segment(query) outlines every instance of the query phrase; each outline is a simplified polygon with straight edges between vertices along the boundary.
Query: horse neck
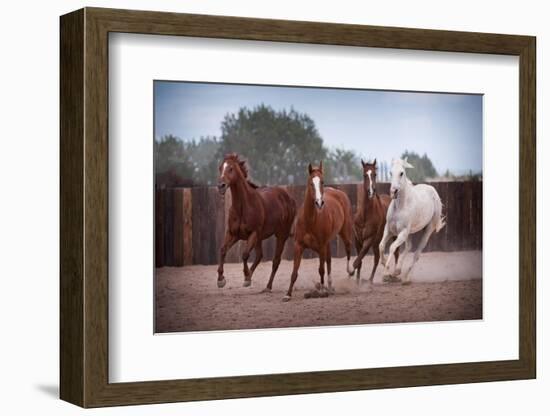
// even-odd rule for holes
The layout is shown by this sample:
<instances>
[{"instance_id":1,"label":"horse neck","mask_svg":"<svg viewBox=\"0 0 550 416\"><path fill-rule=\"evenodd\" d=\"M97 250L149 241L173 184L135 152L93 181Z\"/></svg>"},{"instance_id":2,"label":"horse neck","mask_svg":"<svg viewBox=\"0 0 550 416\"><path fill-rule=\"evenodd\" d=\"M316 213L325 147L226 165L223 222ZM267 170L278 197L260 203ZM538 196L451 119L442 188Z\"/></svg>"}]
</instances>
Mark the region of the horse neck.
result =
<instances>
[{"instance_id":1,"label":"horse neck","mask_svg":"<svg viewBox=\"0 0 550 416\"><path fill-rule=\"evenodd\" d=\"M365 218L367 218L367 213L371 211L376 203L379 202L378 194L374 190L374 196L371 198L368 197L368 189L364 189L363 196L363 213Z\"/></svg>"},{"instance_id":2,"label":"horse neck","mask_svg":"<svg viewBox=\"0 0 550 416\"><path fill-rule=\"evenodd\" d=\"M232 205L239 215L242 216L244 212L246 206L246 202L250 200L250 196L254 191L251 187L247 182L245 178L243 177L236 182L230 186Z\"/></svg>"},{"instance_id":3,"label":"horse neck","mask_svg":"<svg viewBox=\"0 0 550 416\"><path fill-rule=\"evenodd\" d=\"M398 195L396 199L398 208L403 206L406 205L407 199L410 195L410 192L412 188L412 184L407 179L404 184L399 191Z\"/></svg>"},{"instance_id":4,"label":"horse neck","mask_svg":"<svg viewBox=\"0 0 550 416\"><path fill-rule=\"evenodd\" d=\"M304 201L304 218L307 228L309 228L316 222L317 212L315 208L315 201L312 193L311 188L308 183L306 190Z\"/></svg>"}]
</instances>

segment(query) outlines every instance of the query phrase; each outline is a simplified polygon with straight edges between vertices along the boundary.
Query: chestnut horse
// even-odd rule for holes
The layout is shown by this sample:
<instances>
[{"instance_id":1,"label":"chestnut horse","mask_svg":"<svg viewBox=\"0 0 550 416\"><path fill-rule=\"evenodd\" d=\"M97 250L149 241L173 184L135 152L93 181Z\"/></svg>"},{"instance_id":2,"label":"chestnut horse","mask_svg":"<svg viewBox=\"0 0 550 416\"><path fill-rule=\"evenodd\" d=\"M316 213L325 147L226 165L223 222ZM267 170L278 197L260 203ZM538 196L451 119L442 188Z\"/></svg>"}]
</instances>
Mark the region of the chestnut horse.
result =
<instances>
[{"instance_id":1,"label":"chestnut horse","mask_svg":"<svg viewBox=\"0 0 550 416\"><path fill-rule=\"evenodd\" d=\"M276 240L276 246L270 278L264 291L271 291L273 280L279 266L285 242L290 235L296 212L296 204L294 200L282 187L259 187L248 180L248 170L245 161L240 159L237 154L233 153L225 156L219 167L218 191L223 196L227 189L231 190L232 204L230 208L224 242L220 250L217 285L221 288L226 284L223 267L227 251L239 240L246 240L246 246L242 255L244 278L243 286L250 286L252 275L262 258L262 241L275 234ZM255 249L255 258L251 268L248 268L248 259L252 249Z\"/></svg>"},{"instance_id":2,"label":"chestnut horse","mask_svg":"<svg viewBox=\"0 0 550 416\"><path fill-rule=\"evenodd\" d=\"M351 204L346 194L339 190L328 187L324 188L322 161L319 167L314 168L310 163L308 168L309 174L305 194L304 202L298 213L295 231L294 262L289 289L282 301L287 301L291 299L293 287L296 281L304 249L308 248L316 251L319 255L320 297L326 297L333 292L331 274L331 260L330 241L339 235L344 243L348 263L346 267L350 273L349 264L351 254L352 238L352 215ZM324 284L325 262L327 266L328 278L328 291Z\"/></svg>"},{"instance_id":3,"label":"chestnut horse","mask_svg":"<svg viewBox=\"0 0 550 416\"><path fill-rule=\"evenodd\" d=\"M376 159L371 163L366 163L361 160L363 172L363 202L354 219L354 231L357 256L353 264L354 271L357 270L356 280L358 284L360 281L360 273L364 256L367 254L371 247L374 255L374 263L370 277L368 281L372 283L380 258L379 244L383 236L387 212L391 199L389 195L379 195L376 190L377 164L376 166ZM395 261L398 262L399 250L395 250ZM353 271L349 276L353 276Z\"/></svg>"}]
</instances>

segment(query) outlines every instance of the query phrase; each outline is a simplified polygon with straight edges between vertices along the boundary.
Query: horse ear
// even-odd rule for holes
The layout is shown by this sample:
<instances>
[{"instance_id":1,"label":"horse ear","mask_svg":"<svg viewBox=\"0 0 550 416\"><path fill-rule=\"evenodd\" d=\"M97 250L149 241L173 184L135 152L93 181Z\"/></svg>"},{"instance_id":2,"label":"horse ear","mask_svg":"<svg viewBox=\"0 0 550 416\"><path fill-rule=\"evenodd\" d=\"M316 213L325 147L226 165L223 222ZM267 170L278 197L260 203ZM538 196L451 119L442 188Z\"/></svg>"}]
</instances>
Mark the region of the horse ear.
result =
<instances>
[{"instance_id":1,"label":"horse ear","mask_svg":"<svg viewBox=\"0 0 550 416\"><path fill-rule=\"evenodd\" d=\"M309 163L308 167L308 171L310 175L313 171L313 168L311 164L312 163Z\"/></svg>"},{"instance_id":2,"label":"horse ear","mask_svg":"<svg viewBox=\"0 0 550 416\"><path fill-rule=\"evenodd\" d=\"M246 161L243 160L238 162L241 170L245 177L249 176L248 175L246 164Z\"/></svg>"},{"instance_id":3,"label":"horse ear","mask_svg":"<svg viewBox=\"0 0 550 416\"><path fill-rule=\"evenodd\" d=\"M415 167L408 162L408 157L405 157L402 162L402 166L405 168L413 168Z\"/></svg>"},{"instance_id":4,"label":"horse ear","mask_svg":"<svg viewBox=\"0 0 550 416\"><path fill-rule=\"evenodd\" d=\"M323 169L323 162L321 159L320 163L319 168L321 171L322 173Z\"/></svg>"},{"instance_id":5,"label":"horse ear","mask_svg":"<svg viewBox=\"0 0 550 416\"><path fill-rule=\"evenodd\" d=\"M365 167L365 163L361 157L361 163L363 167Z\"/></svg>"},{"instance_id":6,"label":"horse ear","mask_svg":"<svg viewBox=\"0 0 550 416\"><path fill-rule=\"evenodd\" d=\"M375 167L377 162L376 158L375 157L373 164Z\"/></svg>"}]
</instances>

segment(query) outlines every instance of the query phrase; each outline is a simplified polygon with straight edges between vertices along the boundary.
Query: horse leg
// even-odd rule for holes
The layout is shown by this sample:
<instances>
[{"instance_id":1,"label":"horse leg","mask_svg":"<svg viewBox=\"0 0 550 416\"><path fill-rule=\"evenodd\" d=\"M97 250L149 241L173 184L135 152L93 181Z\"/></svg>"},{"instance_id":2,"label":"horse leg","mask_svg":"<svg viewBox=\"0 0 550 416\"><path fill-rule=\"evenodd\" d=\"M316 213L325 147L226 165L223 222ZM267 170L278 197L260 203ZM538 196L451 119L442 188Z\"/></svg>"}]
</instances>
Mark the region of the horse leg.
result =
<instances>
[{"instance_id":1,"label":"horse leg","mask_svg":"<svg viewBox=\"0 0 550 416\"><path fill-rule=\"evenodd\" d=\"M372 271L370 276L369 281L370 282L372 283L374 278L375 272L379 263L380 257L380 253L379 248L380 247L375 244L373 244L374 262Z\"/></svg>"},{"instance_id":2,"label":"horse leg","mask_svg":"<svg viewBox=\"0 0 550 416\"><path fill-rule=\"evenodd\" d=\"M412 237L410 234L405 243L405 247L400 256L399 256L398 251L397 249L395 253L397 257L396 258L396 267L394 271L394 275L392 276L396 277L400 275L402 270L403 263L406 256L410 250L412 246Z\"/></svg>"},{"instance_id":3,"label":"horse leg","mask_svg":"<svg viewBox=\"0 0 550 416\"><path fill-rule=\"evenodd\" d=\"M355 270L352 268L350 268L351 249L352 245L352 224L347 224L349 225L344 224L344 226L339 234L344 244L345 249L347 258L347 266L346 266L348 274L351 276L354 274Z\"/></svg>"},{"instance_id":4,"label":"horse leg","mask_svg":"<svg viewBox=\"0 0 550 416\"><path fill-rule=\"evenodd\" d=\"M358 269L361 267L362 261L364 257L368 252L372 244L372 237L368 237L363 243L363 244L353 264L354 269ZM360 282L360 278L359 273L356 280L357 284L361 283Z\"/></svg>"},{"instance_id":5,"label":"horse leg","mask_svg":"<svg viewBox=\"0 0 550 416\"><path fill-rule=\"evenodd\" d=\"M224 270L224 264L226 255L229 249L238 241L237 237L229 233L226 233L223 244L220 250L219 264L218 271L218 277L217 284L219 288L223 288L225 286L226 282L224 275L223 276Z\"/></svg>"},{"instance_id":6,"label":"horse leg","mask_svg":"<svg viewBox=\"0 0 550 416\"><path fill-rule=\"evenodd\" d=\"M390 267L392 259L396 250L404 243L405 243L408 238L409 233L409 229L407 228L401 231L398 235L396 239L394 240L390 246L388 259L385 265L385 275L388 276L394 277L390 272Z\"/></svg>"},{"instance_id":7,"label":"horse leg","mask_svg":"<svg viewBox=\"0 0 550 416\"><path fill-rule=\"evenodd\" d=\"M355 266L357 259L354 262L353 266L357 273L356 275L358 280L359 278L360 280L360 273L362 264L361 260L357 265L357 267ZM355 243L357 255L360 253L362 246L362 242L360 242L356 237L355 239ZM348 275L350 276L350 277L354 275L352 274Z\"/></svg>"},{"instance_id":8,"label":"horse leg","mask_svg":"<svg viewBox=\"0 0 550 416\"><path fill-rule=\"evenodd\" d=\"M324 282L325 268L326 254L327 248L325 245L324 247L320 247L319 252L319 269L318 269L320 277L320 289L319 287L321 297L327 297L328 295Z\"/></svg>"},{"instance_id":9,"label":"horse leg","mask_svg":"<svg viewBox=\"0 0 550 416\"><path fill-rule=\"evenodd\" d=\"M263 293L267 292L271 292L274 278L279 266L286 238L281 237L277 237L276 247L274 257L272 263L272 269L270 277L266 287L262 292Z\"/></svg>"},{"instance_id":10,"label":"horse leg","mask_svg":"<svg viewBox=\"0 0 550 416\"><path fill-rule=\"evenodd\" d=\"M304 249L304 248L300 243L296 242L294 246L294 258L293 271L292 271L290 284L286 295L282 298L284 302L290 301L292 294L293 288L298 276L298 270L300 266L301 261Z\"/></svg>"},{"instance_id":11,"label":"horse leg","mask_svg":"<svg viewBox=\"0 0 550 416\"><path fill-rule=\"evenodd\" d=\"M426 228L413 257L413 261L410 267L407 271L403 279L403 284L405 285L410 284L410 273L413 267L419 259L422 251L427 244L431 235L435 230L435 226L431 224Z\"/></svg>"},{"instance_id":12,"label":"horse leg","mask_svg":"<svg viewBox=\"0 0 550 416\"><path fill-rule=\"evenodd\" d=\"M379 248L380 258L383 265L387 264L386 263L385 252L385 248L390 237L388 228L387 223L384 228L383 236L379 244Z\"/></svg>"},{"instance_id":13,"label":"horse leg","mask_svg":"<svg viewBox=\"0 0 550 416\"><path fill-rule=\"evenodd\" d=\"M330 242L326 247L326 257L327 273L328 293L330 294L334 294L335 292L332 284L331 269L331 255Z\"/></svg>"},{"instance_id":14,"label":"horse leg","mask_svg":"<svg viewBox=\"0 0 550 416\"><path fill-rule=\"evenodd\" d=\"M255 247L255 258L253 263L250 269L250 281L255 270L259 264L263 256L262 243L261 241L258 241ZM244 286L248 286L250 285L246 285L246 280Z\"/></svg>"},{"instance_id":15,"label":"horse leg","mask_svg":"<svg viewBox=\"0 0 550 416\"><path fill-rule=\"evenodd\" d=\"M251 251L257 244L258 237L257 232L253 232L249 237L244 251L242 255L243 267L243 271L245 279L242 286L247 287L251 285L251 273L248 267L248 259Z\"/></svg>"}]
</instances>

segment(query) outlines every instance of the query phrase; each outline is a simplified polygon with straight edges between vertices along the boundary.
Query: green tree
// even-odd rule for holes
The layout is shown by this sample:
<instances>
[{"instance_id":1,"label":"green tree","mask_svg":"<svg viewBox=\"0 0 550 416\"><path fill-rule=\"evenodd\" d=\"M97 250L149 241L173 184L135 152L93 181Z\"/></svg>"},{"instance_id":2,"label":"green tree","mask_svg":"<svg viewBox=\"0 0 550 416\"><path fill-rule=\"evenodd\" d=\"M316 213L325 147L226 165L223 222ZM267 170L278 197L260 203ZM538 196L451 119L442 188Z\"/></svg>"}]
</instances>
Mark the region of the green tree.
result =
<instances>
[{"instance_id":1,"label":"green tree","mask_svg":"<svg viewBox=\"0 0 550 416\"><path fill-rule=\"evenodd\" d=\"M409 163L415 168L413 169L407 169L407 177L414 183L423 182L430 178L434 178L438 176L437 172L432 162L429 158L425 152L423 156L411 151L405 151L401 157L402 159L407 158Z\"/></svg>"},{"instance_id":2,"label":"green tree","mask_svg":"<svg viewBox=\"0 0 550 416\"><path fill-rule=\"evenodd\" d=\"M155 168L155 172L159 174L171 172L183 178L191 178L193 174L193 167L185 150L184 142L178 137L171 135L166 135L159 139L154 141Z\"/></svg>"},{"instance_id":3,"label":"green tree","mask_svg":"<svg viewBox=\"0 0 550 416\"><path fill-rule=\"evenodd\" d=\"M184 141L179 138L172 135L167 135L154 142L155 166L155 170L156 174L161 174L170 173L187 182L197 185L211 185L215 183L216 173L211 171L211 160L213 156L217 151L219 147L219 143L215 137L201 137L197 142L196 140Z\"/></svg>"},{"instance_id":4,"label":"green tree","mask_svg":"<svg viewBox=\"0 0 550 416\"><path fill-rule=\"evenodd\" d=\"M318 164L320 160L328 160L328 151L323 145L323 141L318 132L314 122L307 114L299 113L293 109L277 111L268 106L262 104L252 109L242 108L235 114L226 114L221 126L220 148L217 153L216 159L219 163L227 153L235 152L248 159L251 165L251 177L263 185L284 184L298 184L305 183L308 163ZM330 174L326 180L330 182Z\"/></svg>"},{"instance_id":5,"label":"green tree","mask_svg":"<svg viewBox=\"0 0 550 416\"><path fill-rule=\"evenodd\" d=\"M359 158L357 156L353 151L337 148L329 152L328 164L331 174L331 178L334 183L347 183L355 181L360 181L362 176L362 170Z\"/></svg>"}]
</instances>

